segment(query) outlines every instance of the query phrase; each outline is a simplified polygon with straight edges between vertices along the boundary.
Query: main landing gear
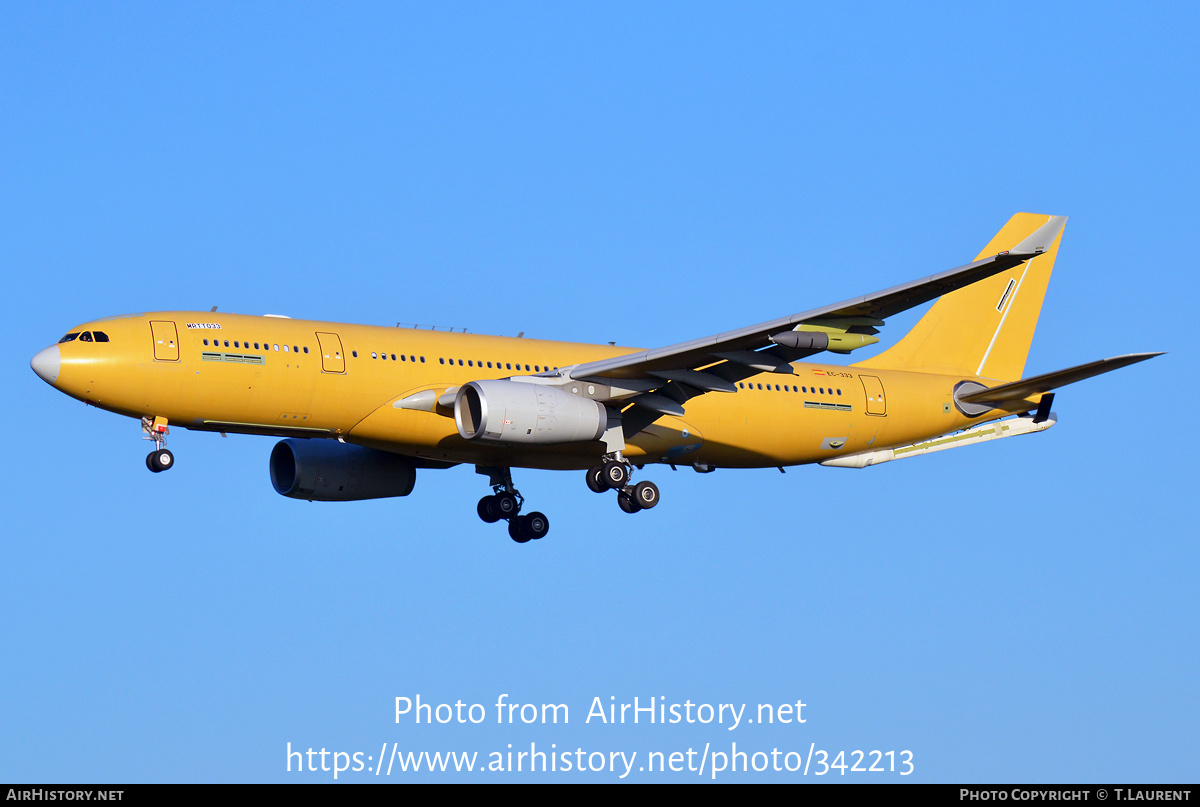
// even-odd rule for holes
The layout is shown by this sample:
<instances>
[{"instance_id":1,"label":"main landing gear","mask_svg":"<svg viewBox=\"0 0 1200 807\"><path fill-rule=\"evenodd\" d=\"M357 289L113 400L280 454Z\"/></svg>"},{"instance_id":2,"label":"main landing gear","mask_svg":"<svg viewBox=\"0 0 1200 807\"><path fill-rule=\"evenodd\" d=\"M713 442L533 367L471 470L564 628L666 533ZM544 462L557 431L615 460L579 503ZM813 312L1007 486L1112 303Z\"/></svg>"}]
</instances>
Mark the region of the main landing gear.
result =
<instances>
[{"instance_id":1,"label":"main landing gear","mask_svg":"<svg viewBox=\"0 0 1200 807\"><path fill-rule=\"evenodd\" d=\"M659 501L660 495L657 486L647 480L633 485L629 484L633 466L619 455L608 457L599 465L593 467L586 472L586 483L593 492L602 493L611 489L617 491L618 506L626 513L635 513L641 510L653 508Z\"/></svg>"},{"instance_id":2,"label":"main landing gear","mask_svg":"<svg viewBox=\"0 0 1200 807\"><path fill-rule=\"evenodd\" d=\"M525 515L519 515L524 499L512 484L510 468L487 468L477 467L477 472L489 474L493 494L480 499L477 506L477 514L485 523L494 523L502 519L508 521L508 531L511 538L518 543L524 543L544 537L548 533L549 525L547 517L542 513L535 511Z\"/></svg>"},{"instance_id":3,"label":"main landing gear","mask_svg":"<svg viewBox=\"0 0 1200 807\"><path fill-rule=\"evenodd\" d=\"M142 417L142 429L146 436L142 439L152 439L155 443L155 449L146 456L146 467L155 474L169 469L174 465L173 453L165 448L166 436L169 432L167 425L167 419L162 417Z\"/></svg>"}]
</instances>

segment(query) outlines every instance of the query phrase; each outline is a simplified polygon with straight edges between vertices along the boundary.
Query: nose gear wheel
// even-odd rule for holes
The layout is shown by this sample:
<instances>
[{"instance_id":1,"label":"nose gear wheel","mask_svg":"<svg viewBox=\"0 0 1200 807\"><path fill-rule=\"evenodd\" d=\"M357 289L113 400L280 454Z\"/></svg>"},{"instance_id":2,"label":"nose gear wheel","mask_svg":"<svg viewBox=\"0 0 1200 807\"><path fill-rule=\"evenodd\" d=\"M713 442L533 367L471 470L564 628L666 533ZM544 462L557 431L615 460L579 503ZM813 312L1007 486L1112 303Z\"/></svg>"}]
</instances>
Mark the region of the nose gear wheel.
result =
<instances>
[{"instance_id":1,"label":"nose gear wheel","mask_svg":"<svg viewBox=\"0 0 1200 807\"><path fill-rule=\"evenodd\" d=\"M146 462L148 469L154 473L158 473L167 470L173 466L174 459L171 451L164 448L154 450L147 455Z\"/></svg>"}]
</instances>

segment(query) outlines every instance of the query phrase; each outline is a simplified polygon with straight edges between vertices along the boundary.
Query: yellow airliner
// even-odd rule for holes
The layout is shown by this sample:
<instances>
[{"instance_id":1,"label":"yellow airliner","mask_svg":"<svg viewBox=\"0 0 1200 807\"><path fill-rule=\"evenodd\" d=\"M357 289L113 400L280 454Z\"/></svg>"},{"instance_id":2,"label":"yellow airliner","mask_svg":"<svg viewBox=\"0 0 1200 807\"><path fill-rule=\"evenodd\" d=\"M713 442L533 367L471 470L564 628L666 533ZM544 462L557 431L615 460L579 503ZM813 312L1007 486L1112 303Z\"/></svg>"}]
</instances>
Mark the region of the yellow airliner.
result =
<instances>
[{"instance_id":1,"label":"yellow airliner","mask_svg":"<svg viewBox=\"0 0 1200 807\"><path fill-rule=\"evenodd\" d=\"M33 358L31 367L45 382L89 404L138 419L156 447L147 457L147 468L159 473L175 463L165 444L169 424L195 430L284 436L270 454L271 484L283 495L307 500L342 501L409 495L418 469L470 463L488 477L493 493L480 500L477 512L486 523L506 519L510 536L520 543L546 535L550 522L539 511L521 515L523 499L512 483L511 467L585 470L589 489L616 491L619 506L629 514L656 506L660 491L649 481L632 482L632 472L649 464L689 465L698 470L818 464L854 468L1046 429L1054 424L1051 389L1161 354L1129 354L1022 380L1024 365L1063 231L1066 217L1016 214L972 263L883 291L717 335L650 350L434 331L354 325L208 312L161 312L106 318L79 325ZM869 360L848 366L800 362L823 351L844 354L874 342L886 318L936 298L936 303L900 342Z\"/></svg>"}]
</instances>

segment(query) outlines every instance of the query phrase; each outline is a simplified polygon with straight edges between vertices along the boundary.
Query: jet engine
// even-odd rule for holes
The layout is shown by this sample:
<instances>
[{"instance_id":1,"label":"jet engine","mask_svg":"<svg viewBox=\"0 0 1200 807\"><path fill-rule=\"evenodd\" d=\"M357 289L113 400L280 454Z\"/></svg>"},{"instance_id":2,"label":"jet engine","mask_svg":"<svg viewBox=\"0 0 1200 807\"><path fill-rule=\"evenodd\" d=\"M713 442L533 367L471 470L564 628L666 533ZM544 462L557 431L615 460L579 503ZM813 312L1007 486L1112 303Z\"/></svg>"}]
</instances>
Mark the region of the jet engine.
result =
<instances>
[{"instance_id":1,"label":"jet engine","mask_svg":"<svg viewBox=\"0 0 1200 807\"><path fill-rule=\"evenodd\" d=\"M459 389L454 404L455 420L459 434L465 439L491 441L510 444L558 444L599 440L606 430L608 417L606 407L598 402L549 386L505 380L472 381Z\"/></svg>"},{"instance_id":2,"label":"jet engine","mask_svg":"<svg viewBox=\"0 0 1200 807\"><path fill-rule=\"evenodd\" d=\"M270 458L270 476L273 487L279 494L293 498L320 501L346 501L405 496L412 492L415 482L415 465L410 459L398 454L342 443L328 439L286 439L275 445Z\"/></svg>"}]
</instances>

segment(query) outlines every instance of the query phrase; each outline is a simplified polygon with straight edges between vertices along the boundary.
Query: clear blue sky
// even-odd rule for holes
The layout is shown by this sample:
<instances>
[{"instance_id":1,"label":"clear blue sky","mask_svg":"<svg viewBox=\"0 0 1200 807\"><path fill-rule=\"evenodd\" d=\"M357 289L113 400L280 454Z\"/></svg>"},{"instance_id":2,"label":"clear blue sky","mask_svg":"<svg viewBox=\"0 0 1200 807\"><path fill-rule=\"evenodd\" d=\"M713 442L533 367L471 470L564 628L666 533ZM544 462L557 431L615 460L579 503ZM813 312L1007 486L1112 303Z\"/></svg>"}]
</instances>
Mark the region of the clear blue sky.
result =
<instances>
[{"instance_id":1,"label":"clear blue sky","mask_svg":"<svg viewBox=\"0 0 1200 807\"><path fill-rule=\"evenodd\" d=\"M1192 6L793 4L203 4L7 4L0 8L0 246L7 359L1 369L9 441L0 560L0 781L328 781L331 773L286 773L286 745L377 756L384 742L415 751L569 750L638 752L631 780L691 781L696 773L642 774L648 751L767 751L912 750L917 781L1195 781L1198 646L1193 411L1196 387L1197 15ZM656 346L833 302L965 263L1018 210L1071 216L1026 372L1041 373L1123 352L1169 350L1167 356L1062 390L1051 432L874 468L646 473L664 492L660 507L631 517L586 489L581 473L517 472L520 489L553 523L547 540L519 547L473 512L486 483L468 467L422 473L408 499L317 505L278 497L267 480L271 438L173 432L176 469L147 474L138 424L65 398L30 372L28 359L76 323L105 315L166 309L207 309L379 324L431 322L487 333ZM593 698L634 699L700 704L805 702L804 725L603 725L583 722ZM396 724L394 698L419 694L425 702L488 705L486 724ZM569 725L495 725L493 705L501 693L516 703L567 703ZM616 781L616 773L433 775L434 780ZM739 773L723 779L821 781L794 773ZM913 320L897 317L884 334L892 342Z\"/></svg>"}]
</instances>

